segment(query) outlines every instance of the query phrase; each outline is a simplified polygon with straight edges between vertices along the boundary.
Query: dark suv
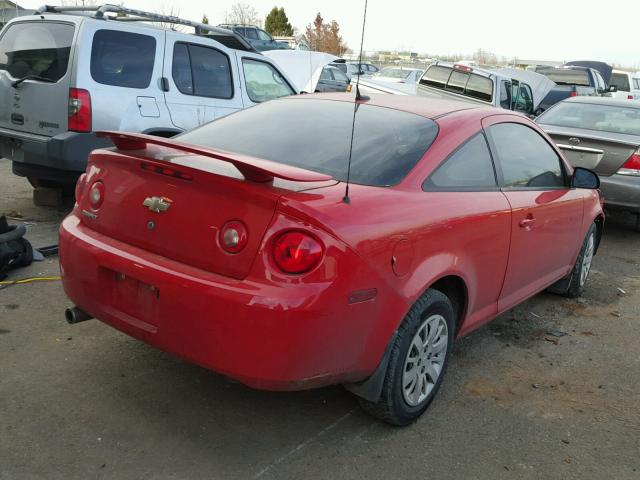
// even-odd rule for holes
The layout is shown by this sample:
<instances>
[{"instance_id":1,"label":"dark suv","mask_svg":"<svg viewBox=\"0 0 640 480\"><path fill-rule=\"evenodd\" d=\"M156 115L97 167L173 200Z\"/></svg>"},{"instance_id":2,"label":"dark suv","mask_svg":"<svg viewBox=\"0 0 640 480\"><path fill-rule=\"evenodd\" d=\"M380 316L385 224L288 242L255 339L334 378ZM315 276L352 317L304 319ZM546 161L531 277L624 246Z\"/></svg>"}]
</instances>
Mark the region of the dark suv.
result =
<instances>
[{"instance_id":1,"label":"dark suv","mask_svg":"<svg viewBox=\"0 0 640 480\"><path fill-rule=\"evenodd\" d=\"M217 27L228 29L245 38L256 50L261 51L285 49L290 49L288 44L274 40L270 34L263 30L255 26L248 25L226 24L222 24Z\"/></svg>"}]
</instances>

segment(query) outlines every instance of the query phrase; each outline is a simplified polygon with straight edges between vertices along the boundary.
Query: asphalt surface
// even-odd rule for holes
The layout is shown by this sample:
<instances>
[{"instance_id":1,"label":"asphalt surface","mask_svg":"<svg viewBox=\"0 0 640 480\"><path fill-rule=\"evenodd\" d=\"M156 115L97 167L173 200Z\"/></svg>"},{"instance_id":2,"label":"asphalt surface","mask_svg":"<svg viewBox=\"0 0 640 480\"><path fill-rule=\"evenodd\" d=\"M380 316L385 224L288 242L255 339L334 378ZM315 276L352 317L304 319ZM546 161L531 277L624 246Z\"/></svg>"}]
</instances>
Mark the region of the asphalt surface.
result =
<instances>
[{"instance_id":1,"label":"asphalt surface","mask_svg":"<svg viewBox=\"0 0 640 480\"><path fill-rule=\"evenodd\" d=\"M297 479L304 478L337 479L427 478L442 479L640 479L640 234L632 231L631 217L610 216L584 299L571 300L543 293L458 342L442 390L426 414L410 428L393 428L373 419L360 410L356 399L340 387L297 393L257 392L216 374L170 356L130 338L95 320L69 327L62 315L68 304L59 282L13 286L0 291L0 479ZM33 207L28 182L12 175L7 160L0 160L0 211L28 221L28 237L36 247L53 243L64 209ZM12 273L11 279L58 274L57 259L53 258Z\"/></svg>"}]
</instances>

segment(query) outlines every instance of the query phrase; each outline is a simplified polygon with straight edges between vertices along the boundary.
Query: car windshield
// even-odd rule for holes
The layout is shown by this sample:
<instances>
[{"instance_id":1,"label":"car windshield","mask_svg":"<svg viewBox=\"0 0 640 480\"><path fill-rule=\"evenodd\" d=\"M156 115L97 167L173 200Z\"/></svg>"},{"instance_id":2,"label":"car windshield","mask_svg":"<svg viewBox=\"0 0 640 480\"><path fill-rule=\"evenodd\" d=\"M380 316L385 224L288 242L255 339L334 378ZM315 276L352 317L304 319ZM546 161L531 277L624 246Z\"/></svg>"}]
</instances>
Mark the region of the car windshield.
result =
<instances>
[{"instance_id":1,"label":"car windshield","mask_svg":"<svg viewBox=\"0 0 640 480\"><path fill-rule=\"evenodd\" d=\"M620 106L585 103L563 102L548 110L537 119L538 123L542 124L585 129L614 133L640 135L640 108L624 107Z\"/></svg>"},{"instance_id":2,"label":"car windshield","mask_svg":"<svg viewBox=\"0 0 640 480\"><path fill-rule=\"evenodd\" d=\"M380 71L374 74L374 76L378 76L394 78L405 79L411 74L411 70L407 70L390 68L385 68Z\"/></svg>"},{"instance_id":3,"label":"car windshield","mask_svg":"<svg viewBox=\"0 0 640 480\"><path fill-rule=\"evenodd\" d=\"M559 85L567 85L590 86L590 83L587 71L579 69L547 69L537 72L545 76Z\"/></svg>"},{"instance_id":4,"label":"car windshield","mask_svg":"<svg viewBox=\"0 0 640 480\"><path fill-rule=\"evenodd\" d=\"M352 102L308 99L282 99L269 102L219 119L176 137L182 142L244 154L330 175L337 180L346 181L354 107ZM438 127L432 120L413 114L392 109L368 105L360 105L356 111L350 179L354 183L376 186L389 186L399 183L424 155L437 136Z\"/></svg>"}]
</instances>

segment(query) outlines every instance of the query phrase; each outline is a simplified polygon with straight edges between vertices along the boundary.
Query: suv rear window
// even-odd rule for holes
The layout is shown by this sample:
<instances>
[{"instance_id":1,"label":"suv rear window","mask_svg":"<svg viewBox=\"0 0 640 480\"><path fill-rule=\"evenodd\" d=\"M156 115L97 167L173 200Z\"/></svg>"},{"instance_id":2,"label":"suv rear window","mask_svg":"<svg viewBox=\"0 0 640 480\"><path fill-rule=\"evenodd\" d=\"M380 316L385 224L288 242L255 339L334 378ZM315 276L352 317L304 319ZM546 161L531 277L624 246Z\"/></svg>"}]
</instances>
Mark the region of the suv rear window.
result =
<instances>
[{"instance_id":1,"label":"suv rear window","mask_svg":"<svg viewBox=\"0 0 640 480\"><path fill-rule=\"evenodd\" d=\"M586 70L566 69L548 69L537 72L545 76L559 85L591 86L588 74Z\"/></svg>"},{"instance_id":2,"label":"suv rear window","mask_svg":"<svg viewBox=\"0 0 640 480\"><path fill-rule=\"evenodd\" d=\"M435 65L428 68L420 80L420 84L442 89L480 100L491 102L493 98L493 80L483 76L439 65Z\"/></svg>"},{"instance_id":3,"label":"suv rear window","mask_svg":"<svg viewBox=\"0 0 640 480\"><path fill-rule=\"evenodd\" d=\"M49 22L19 22L8 27L0 39L0 69L5 70L14 78L22 78L28 76L37 76L55 82L64 77L67 71L72 41L74 33L74 27L69 24Z\"/></svg>"},{"instance_id":4,"label":"suv rear window","mask_svg":"<svg viewBox=\"0 0 640 480\"><path fill-rule=\"evenodd\" d=\"M244 154L331 175L335 180L346 181L354 106L352 102L308 99L283 99L268 102L230 115L197 128L176 138L183 142ZM354 183L377 186L389 186L400 182L424 155L437 136L438 127L432 120L410 113L369 105L360 105L356 114L350 180Z\"/></svg>"},{"instance_id":5,"label":"suv rear window","mask_svg":"<svg viewBox=\"0 0 640 480\"><path fill-rule=\"evenodd\" d=\"M107 85L140 89L149 87L154 67L156 47L156 38L147 35L104 29L96 31L94 36L91 54L91 76L96 82Z\"/></svg>"},{"instance_id":6,"label":"suv rear window","mask_svg":"<svg viewBox=\"0 0 640 480\"><path fill-rule=\"evenodd\" d=\"M610 86L616 86L617 90L621 91L630 92L631 88L629 81L629 75L625 74L617 73L613 73L610 82Z\"/></svg>"}]
</instances>

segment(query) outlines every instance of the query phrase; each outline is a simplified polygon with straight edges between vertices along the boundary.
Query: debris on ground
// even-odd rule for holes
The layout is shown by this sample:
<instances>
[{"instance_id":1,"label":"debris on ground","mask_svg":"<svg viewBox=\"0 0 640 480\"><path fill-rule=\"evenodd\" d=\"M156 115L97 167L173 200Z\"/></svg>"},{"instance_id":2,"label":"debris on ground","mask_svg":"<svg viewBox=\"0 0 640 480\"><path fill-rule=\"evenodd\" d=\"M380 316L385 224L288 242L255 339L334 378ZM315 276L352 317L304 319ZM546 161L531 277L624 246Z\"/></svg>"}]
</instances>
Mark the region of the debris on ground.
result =
<instances>
[{"instance_id":1,"label":"debris on ground","mask_svg":"<svg viewBox=\"0 0 640 480\"><path fill-rule=\"evenodd\" d=\"M617 289L620 294L625 295L627 292L623 289L619 287Z\"/></svg>"},{"instance_id":2,"label":"debris on ground","mask_svg":"<svg viewBox=\"0 0 640 480\"><path fill-rule=\"evenodd\" d=\"M549 330L545 333L548 335L559 338L568 335L568 333L563 331L557 330Z\"/></svg>"},{"instance_id":3,"label":"debris on ground","mask_svg":"<svg viewBox=\"0 0 640 480\"><path fill-rule=\"evenodd\" d=\"M559 345L559 340L555 339L557 338L551 338L546 336L545 335L544 340L554 344L557 345Z\"/></svg>"}]
</instances>

